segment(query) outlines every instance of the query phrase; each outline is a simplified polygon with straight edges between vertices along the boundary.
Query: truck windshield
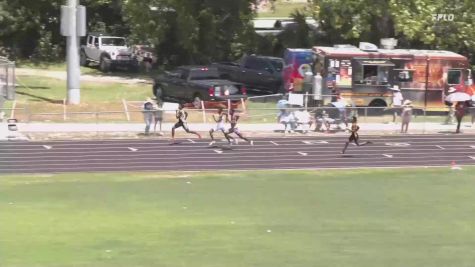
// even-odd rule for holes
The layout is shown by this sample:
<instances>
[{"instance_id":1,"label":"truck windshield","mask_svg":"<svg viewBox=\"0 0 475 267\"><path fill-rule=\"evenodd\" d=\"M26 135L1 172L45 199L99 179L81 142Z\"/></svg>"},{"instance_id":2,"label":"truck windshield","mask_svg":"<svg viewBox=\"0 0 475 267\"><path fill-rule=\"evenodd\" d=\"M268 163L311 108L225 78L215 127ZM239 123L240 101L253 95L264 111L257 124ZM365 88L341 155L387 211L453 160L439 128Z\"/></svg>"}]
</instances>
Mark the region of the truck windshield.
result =
<instances>
[{"instance_id":1,"label":"truck windshield","mask_svg":"<svg viewBox=\"0 0 475 267\"><path fill-rule=\"evenodd\" d=\"M281 72L283 68L283 61L281 60L271 60L270 62L274 68L277 72Z\"/></svg>"},{"instance_id":2,"label":"truck windshield","mask_svg":"<svg viewBox=\"0 0 475 267\"><path fill-rule=\"evenodd\" d=\"M126 42L124 38L102 38L101 41L102 45L107 46L125 46L126 44Z\"/></svg>"},{"instance_id":3,"label":"truck windshield","mask_svg":"<svg viewBox=\"0 0 475 267\"><path fill-rule=\"evenodd\" d=\"M220 76L217 69L212 69L204 68L202 69L192 70L190 73L190 80L207 80L220 79Z\"/></svg>"}]
</instances>

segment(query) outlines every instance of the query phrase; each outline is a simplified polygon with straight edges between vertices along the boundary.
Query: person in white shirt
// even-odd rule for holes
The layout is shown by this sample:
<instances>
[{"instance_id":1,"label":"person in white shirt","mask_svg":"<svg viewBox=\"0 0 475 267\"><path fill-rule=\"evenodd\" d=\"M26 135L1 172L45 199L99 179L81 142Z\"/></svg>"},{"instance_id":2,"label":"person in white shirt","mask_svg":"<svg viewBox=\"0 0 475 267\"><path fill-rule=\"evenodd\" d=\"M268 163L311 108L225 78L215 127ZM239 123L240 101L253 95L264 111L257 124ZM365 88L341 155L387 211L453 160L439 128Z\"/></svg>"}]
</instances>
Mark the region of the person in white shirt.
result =
<instances>
[{"instance_id":1,"label":"person in white shirt","mask_svg":"<svg viewBox=\"0 0 475 267\"><path fill-rule=\"evenodd\" d=\"M402 108L403 97L401 92L399 88L396 85L393 89L392 87L393 93L393 101L392 106L394 111L393 116L393 123L395 123L398 116L399 116L399 112L401 112Z\"/></svg>"}]
</instances>

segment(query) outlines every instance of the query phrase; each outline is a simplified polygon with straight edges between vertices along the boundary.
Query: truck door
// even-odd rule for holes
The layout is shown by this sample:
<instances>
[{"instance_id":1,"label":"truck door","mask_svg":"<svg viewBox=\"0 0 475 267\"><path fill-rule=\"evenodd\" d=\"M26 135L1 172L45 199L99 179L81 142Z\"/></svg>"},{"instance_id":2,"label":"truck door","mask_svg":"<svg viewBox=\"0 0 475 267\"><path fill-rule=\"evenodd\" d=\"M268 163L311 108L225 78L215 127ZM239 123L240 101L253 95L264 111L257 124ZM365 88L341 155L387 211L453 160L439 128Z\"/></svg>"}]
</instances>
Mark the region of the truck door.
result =
<instances>
[{"instance_id":1,"label":"truck door","mask_svg":"<svg viewBox=\"0 0 475 267\"><path fill-rule=\"evenodd\" d=\"M263 60L255 57L248 57L246 61L244 66L246 71L245 75L246 79L245 80L249 83L249 87L261 89L268 88L273 79L273 74L269 71L273 68Z\"/></svg>"}]
</instances>

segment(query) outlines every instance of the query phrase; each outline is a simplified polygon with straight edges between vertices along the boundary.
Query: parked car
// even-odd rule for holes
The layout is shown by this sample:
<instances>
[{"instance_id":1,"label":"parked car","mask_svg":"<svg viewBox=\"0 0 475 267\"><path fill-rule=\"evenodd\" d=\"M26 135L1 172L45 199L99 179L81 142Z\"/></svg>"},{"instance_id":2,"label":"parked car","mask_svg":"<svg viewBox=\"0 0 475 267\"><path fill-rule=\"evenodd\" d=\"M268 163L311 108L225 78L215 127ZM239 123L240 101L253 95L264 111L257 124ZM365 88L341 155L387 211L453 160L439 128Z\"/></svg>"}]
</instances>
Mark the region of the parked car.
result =
<instances>
[{"instance_id":1,"label":"parked car","mask_svg":"<svg viewBox=\"0 0 475 267\"><path fill-rule=\"evenodd\" d=\"M228 62L216 63L212 65L217 67L222 78L245 84L248 88L264 90L273 93L283 92L282 74L283 64L283 59L275 57L258 56L252 55L250 56L245 56L235 63L233 62Z\"/></svg>"},{"instance_id":2,"label":"parked car","mask_svg":"<svg viewBox=\"0 0 475 267\"><path fill-rule=\"evenodd\" d=\"M90 33L86 38L86 44L81 46L80 53L80 64L83 66L88 66L91 62L99 64L99 69L104 72L106 72L117 67L123 67L133 71L138 70L138 63L136 59L133 55L127 44L126 38L107 35L100 33Z\"/></svg>"},{"instance_id":3,"label":"parked car","mask_svg":"<svg viewBox=\"0 0 475 267\"><path fill-rule=\"evenodd\" d=\"M212 106L230 100L235 108L243 99L247 99L246 87L239 83L221 79L217 68L213 67L199 66L183 66L159 76L154 80L153 89L153 94L158 98L165 100L170 99L192 103L195 108L201 108L201 101L204 101L207 106Z\"/></svg>"}]
</instances>

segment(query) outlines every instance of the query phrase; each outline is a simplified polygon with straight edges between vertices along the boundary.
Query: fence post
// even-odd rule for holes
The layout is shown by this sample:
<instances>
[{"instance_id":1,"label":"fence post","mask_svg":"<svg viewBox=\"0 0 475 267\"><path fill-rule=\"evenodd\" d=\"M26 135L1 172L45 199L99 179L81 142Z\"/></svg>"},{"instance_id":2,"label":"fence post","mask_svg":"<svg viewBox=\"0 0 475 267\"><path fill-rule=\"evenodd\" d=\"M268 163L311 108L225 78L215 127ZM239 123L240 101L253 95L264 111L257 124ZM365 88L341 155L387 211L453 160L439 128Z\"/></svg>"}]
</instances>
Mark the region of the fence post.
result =
<instances>
[{"instance_id":1,"label":"fence post","mask_svg":"<svg viewBox=\"0 0 475 267\"><path fill-rule=\"evenodd\" d=\"M66 99L63 99L63 121L66 121L67 119L67 114L66 116L67 112Z\"/></svg>"},{"instance_id":2,"label":"fence post","mask_svg":"<svg viewBox=\"0 0 475 267\"><path fill-rule=\"evenodd\" d=\"M201 101L201 107L202 111L203 123L206 123L206 113L204 103L204 101Z\"/></svg>"},{"instance_id":3,"label":"fence post","mask_svg":"<svg viewBox=\"0 0 475 267\"><path fill-rule=\"evenodd\" d=\"M365 122L367 122L368 111L368 107L365 107L364 110Z\"/></svg>"},{"instance_id":4,"label":"fence post","mask_svg":"<svg viewBox=\"0 0 475 267\"><path fill-rule=\"evenodd\" d=\"M306 92L304 98L304 104L305 110L307 110L308 104L308 92Z\"/></svg>"},{"instance_id":5,"label":"fence post","mask_svg":"<svg viewBox=\"0 0 475 267\"><path fill-rule=\"evenodd\" d=\"M130 115L129 113L127 104L125 99L122 99L122 101L124 108L125 113L127 121L130 121Z\"/></svg>"},{"instance_id":6,"label":"fence post","mask_svg":"<svg viewBox=\"0 0 475 267\"><path fill-rule=\"evenodd\" d=\"M242 97L241 100L241 104L244 111L246 111L246 108L245 101Z\"/></svg>"},{"instance_id":7,"label":"fence post","mask_svg":"<svg viewBox=\"0 0 475 267\"><path fill-rule=\"evenodd\" d=\"M11 112L10 115L10 119L14 119L16 106L17 102L18 101L14 100L12 106Z\"/></svg>"}]
</instances>

